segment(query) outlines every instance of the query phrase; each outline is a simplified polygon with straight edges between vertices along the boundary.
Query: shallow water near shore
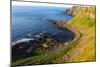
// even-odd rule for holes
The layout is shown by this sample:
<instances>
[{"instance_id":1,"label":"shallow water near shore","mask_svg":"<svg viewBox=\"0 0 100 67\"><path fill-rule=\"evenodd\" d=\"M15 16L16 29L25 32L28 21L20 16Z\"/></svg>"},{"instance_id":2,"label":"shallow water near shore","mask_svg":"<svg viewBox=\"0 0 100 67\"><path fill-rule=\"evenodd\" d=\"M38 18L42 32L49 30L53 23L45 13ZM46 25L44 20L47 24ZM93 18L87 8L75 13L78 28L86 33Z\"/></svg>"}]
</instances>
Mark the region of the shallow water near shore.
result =
<instances>
[{"instance_id":1,"label":"shallow water near shore","mask_svg":"<svg viewBox=\"0 0 100 67\"><path fill-rule=\"evenodd\" d=\"M49 23L50 22L46 19L58 20L62 20L66 22L67 21L71 19L72 17L72 16L65 14L64 11L65 10L68 8L66 7L67 8L63 7L51 7L41 6L43 7L35 6L17 6L13 5L12 8L12 34L11 32L12 36L12 42L13 42L26 38L24 39L29 38L33 38L37 33L45 31L51 34L55 34L56 37L64 39L69 39L73 37L74 35L71 31L67 30L63 30L56 27Z\"/></svg>"}]
</instances>

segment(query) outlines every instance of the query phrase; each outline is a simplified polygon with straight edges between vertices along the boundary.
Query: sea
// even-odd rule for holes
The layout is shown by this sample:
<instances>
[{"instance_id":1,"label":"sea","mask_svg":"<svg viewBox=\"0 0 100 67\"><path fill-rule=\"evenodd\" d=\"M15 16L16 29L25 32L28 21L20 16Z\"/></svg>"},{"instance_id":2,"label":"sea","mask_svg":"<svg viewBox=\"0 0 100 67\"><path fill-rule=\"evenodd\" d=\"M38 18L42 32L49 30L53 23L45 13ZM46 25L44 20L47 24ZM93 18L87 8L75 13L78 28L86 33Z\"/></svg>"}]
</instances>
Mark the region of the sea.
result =
<instances>
[{"instance_id":1,"label":"sea","mask_svg":"<svg viewBox=\"0 0 100 67\"><path fill-rule=\"evenodd\" d=\"M64 13L65 10L69 8L65 7L61 7L47 6L24 6L12 5L11 14L12 19L10 20L12 20L11 25L11 41L14 42L18 41L23 39L34 38L34 35L35 37L37 33L45 31L51 34L55 34L55 36L61 38L65 39L69 39L73 37L74 35L71 31L67 30L65 30L58 28L51 24L50 23L47 19L56 20L63 20L66 24L68 20L72 19L72 16Z\"/></svg>"}]
</instances>

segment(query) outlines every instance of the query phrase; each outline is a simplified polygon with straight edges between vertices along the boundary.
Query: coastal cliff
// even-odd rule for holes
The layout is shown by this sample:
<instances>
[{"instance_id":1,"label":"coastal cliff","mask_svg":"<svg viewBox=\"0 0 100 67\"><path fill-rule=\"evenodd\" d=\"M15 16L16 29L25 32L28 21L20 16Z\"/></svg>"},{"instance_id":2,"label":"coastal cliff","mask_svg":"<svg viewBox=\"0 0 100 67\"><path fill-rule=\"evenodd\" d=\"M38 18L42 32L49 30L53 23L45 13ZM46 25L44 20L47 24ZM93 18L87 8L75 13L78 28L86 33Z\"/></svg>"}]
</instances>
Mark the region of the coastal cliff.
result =
<instances>
[{"instance_id":1,"label":"coastal cliff","mask_svg":"<svg viewBox=\"0 0 100 67\"><path fill-rule=\"evenodd\" d=\"M96 43L95 42L96 32L95 34L96 28L95 30L96 20L95 21L96 17L95 19L96 14L95 16L96 12L95 14L96 10L95 12L96 7L94 6L82 6L84 7L80 6L75 6L71 8L72 9L66 10L67 15L68 14L69 14L73 15L73 18L69 21L66 23L66 27L68 26L73 30L75 30L79 32L81 36L77 41L69 45L73 45L73 48L69 50L67 54L64 56L65 62L78 62L91 61L95 61L96 59L95 52L96 54L95 50L96 46L95 48L96 44L95 46Z\"/></svg>"},{"instance_id":2,"label":"coastal cliff","mask_svg":"<svg viewBox=\"0 0 100 67\"><path fill-rule=\"evenodd\" d=\"M95 19L95 6L83 6L85 7L81 6L73 6L72 8L65 10L65 13L69 14L73 16L78 15L80 12L83 16L83 14L87 16L92 19Z\"/></svg>"}]
</instances>

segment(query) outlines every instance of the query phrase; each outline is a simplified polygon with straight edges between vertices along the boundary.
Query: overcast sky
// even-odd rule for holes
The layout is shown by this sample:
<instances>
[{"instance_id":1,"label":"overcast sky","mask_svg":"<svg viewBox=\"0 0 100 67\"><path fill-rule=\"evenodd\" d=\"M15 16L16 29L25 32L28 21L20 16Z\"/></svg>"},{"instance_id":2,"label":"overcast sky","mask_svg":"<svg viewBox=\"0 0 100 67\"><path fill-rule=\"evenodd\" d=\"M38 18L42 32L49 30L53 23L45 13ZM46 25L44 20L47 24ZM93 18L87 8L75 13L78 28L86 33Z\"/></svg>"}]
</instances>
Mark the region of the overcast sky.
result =
<instances>
[{"instance_id":1,"label":"overcast sky","mask_svg":"<svg viewBox=\"0 0 100 67\"><path fill-rule=\"evenodd\" d=\"M23 0L25 1L37 1L46 2L50 2L63 3L67 3L76 4L80 4L91 5L95 5L96 3L96 1L94 0ZM21 0L21 1L22 1L22 0Z\"/></svg>"},{"instance_id":2,"label":"overcast sky","mask_svg":"<svg viewBox=\"0 0 100 67\"><path fill-rule=\"evenodd\" d=\"M52 4L44 3L40 3L28 2L20 2L16 1L18 2L14 1L13 0L12 5L16 5L27 6L48 6L61 7L72 7L74 5L70 5L58 4Z\"/></svg>"}]
</instances>

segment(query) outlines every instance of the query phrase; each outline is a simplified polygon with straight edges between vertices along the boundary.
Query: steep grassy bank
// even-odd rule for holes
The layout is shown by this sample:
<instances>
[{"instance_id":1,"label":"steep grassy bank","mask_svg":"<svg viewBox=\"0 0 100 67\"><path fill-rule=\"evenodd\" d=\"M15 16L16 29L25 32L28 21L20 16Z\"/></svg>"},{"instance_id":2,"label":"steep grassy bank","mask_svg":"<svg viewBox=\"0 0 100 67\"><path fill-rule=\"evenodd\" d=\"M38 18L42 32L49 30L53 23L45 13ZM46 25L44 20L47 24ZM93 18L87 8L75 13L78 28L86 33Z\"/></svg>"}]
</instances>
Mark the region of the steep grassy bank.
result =
<instances>
[{"instance_id":1,"label":"steep grassy bank","mask_svg":"<svg viewBox=\"0 0 100 67\"><path fill-rule=\"evenodd\" d=\"M82 7L76 6L69 10L69 13L72 13L72 16L74 13L74 18L73 18L66 24L68 25L72 28L70 29L76 30L80 32L81 36L77 42L78 43L74 45L72 49L71 48L65 56L64 55L65 62L73 62L88 61L94 61L96 60L95 53L95 36L96 38L95 34L96 30L95 32L95 24L96 26L95 17L95 6L87 7ZM69 44L72 45L74 44Z\"/></svg>"}]
</instances>

